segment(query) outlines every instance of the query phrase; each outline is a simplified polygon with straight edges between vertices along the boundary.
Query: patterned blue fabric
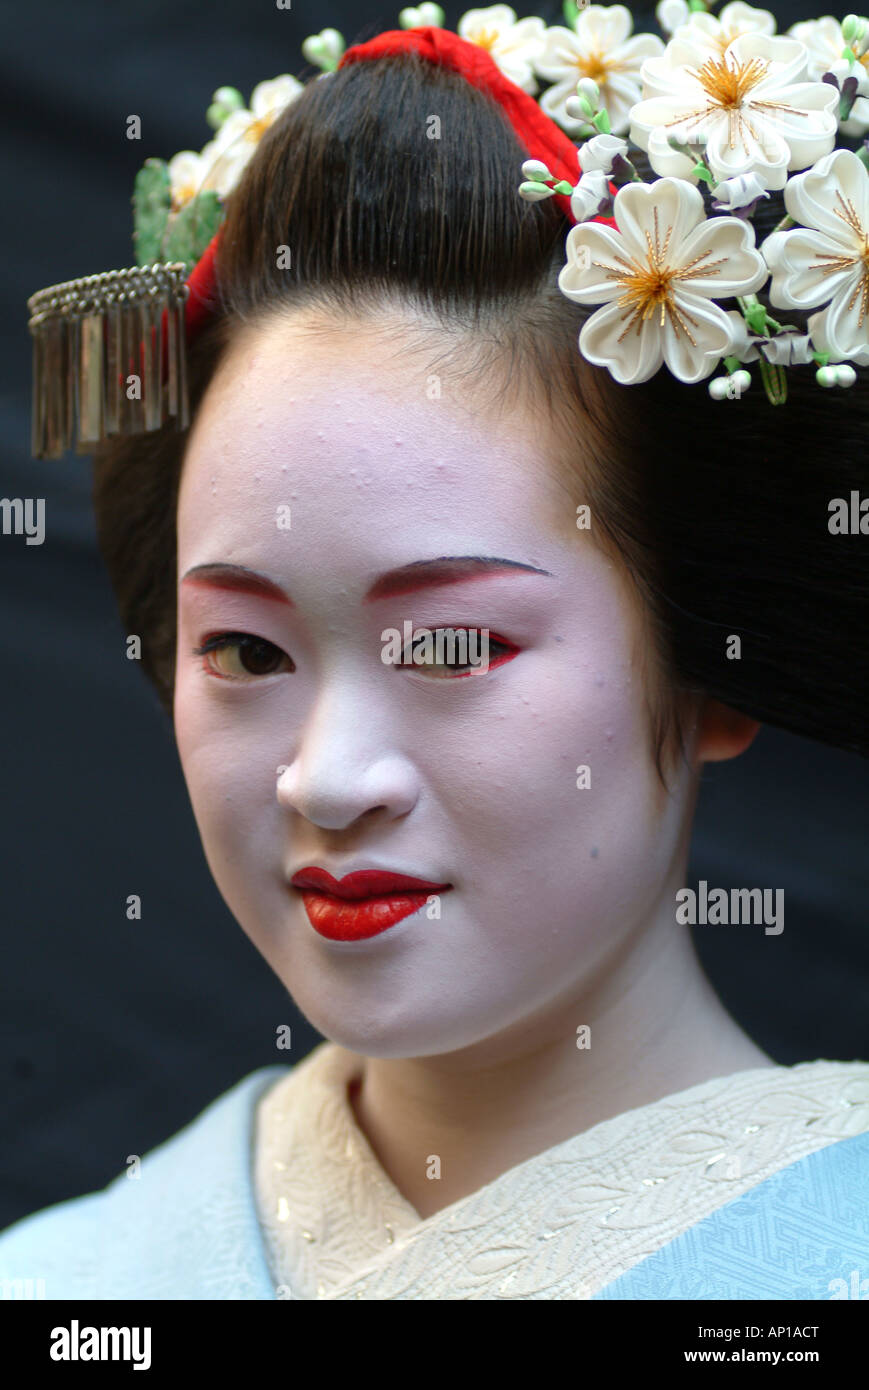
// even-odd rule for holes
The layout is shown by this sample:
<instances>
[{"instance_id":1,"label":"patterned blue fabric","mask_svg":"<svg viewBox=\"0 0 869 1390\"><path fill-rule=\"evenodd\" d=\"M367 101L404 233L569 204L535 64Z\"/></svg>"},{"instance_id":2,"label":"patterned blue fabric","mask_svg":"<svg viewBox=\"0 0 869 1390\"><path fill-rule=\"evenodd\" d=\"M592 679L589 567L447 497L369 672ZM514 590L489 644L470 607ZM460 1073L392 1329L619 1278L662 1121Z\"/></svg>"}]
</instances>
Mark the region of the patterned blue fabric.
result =
<instances>
[{"instance_id":1,"label":"patterned blue fabric","mask_svg":"<svg viewBox=\"0 0 869 1390\"><path fill-rule=\"evenodd\" d=\"M278 1296L269 1270L256 1210L252 1171L254 1110L259 1097L288 1070L274 1065L252 1073L208 1106L192 1123L142 1159L140 1178L117 1177L105 1190L53 1206L21 1220L0 1235L0 1298L25 1297L14 1281L44 1281L37 1295L48 1299L273 1300ZM830 1145L796 1162L723 1207L594 1295L601 1299L826 1299L862 1296L869 1294L869 1133Z\"/></svg>"},{"instance_id":2,"label":"patterned blue fabric","mask_svg":"<svg viewBox=\"0 0 869 1390\"><path fill-rule=\"evenodd\" d=\"M869 1297L869 1132L824 1147L781 1170L700 1222L599 1291L593 1298L612 1300L827 1300L846 1297Z\"/></svg>"}]
</instances>

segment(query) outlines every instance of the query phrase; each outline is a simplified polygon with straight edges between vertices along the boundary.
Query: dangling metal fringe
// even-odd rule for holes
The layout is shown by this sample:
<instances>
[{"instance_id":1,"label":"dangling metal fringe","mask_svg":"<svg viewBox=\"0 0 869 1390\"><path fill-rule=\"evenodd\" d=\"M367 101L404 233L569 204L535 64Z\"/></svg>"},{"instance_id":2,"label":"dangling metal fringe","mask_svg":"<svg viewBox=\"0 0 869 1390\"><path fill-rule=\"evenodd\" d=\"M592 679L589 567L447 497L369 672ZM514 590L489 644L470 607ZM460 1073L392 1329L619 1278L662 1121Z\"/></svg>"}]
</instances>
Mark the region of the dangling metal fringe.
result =
<instances>
[{"instance_id":1,"label":"dangling metal fringe","mask_svg":"<svg viewBox=\"0 0 869 1390\"><path fill-rule=\"evenodd\" d=\"M116 435L133 435L158 429L172 416L183 431L189 423L184 305L189 294L184 263L164 263L98 274L48 287L28 299L29 328L33 338L33 387L31 453L38 458L58 458L69 448L86 454L93 445Z\"/></svg>"}]
</instances>

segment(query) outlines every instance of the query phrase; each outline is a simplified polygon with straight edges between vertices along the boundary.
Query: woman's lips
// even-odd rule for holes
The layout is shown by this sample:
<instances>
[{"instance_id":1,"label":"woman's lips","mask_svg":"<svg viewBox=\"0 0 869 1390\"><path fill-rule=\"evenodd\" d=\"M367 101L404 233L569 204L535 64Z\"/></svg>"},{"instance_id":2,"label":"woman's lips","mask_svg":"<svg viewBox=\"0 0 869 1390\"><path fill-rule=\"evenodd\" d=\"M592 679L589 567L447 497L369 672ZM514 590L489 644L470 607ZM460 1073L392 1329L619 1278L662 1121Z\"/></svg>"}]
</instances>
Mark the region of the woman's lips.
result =
<instances>
[{"instance_id":1,"label":"woman's lips","mask_svg":"<svg viewBox=\"0 0 869 1390\"><path fill-rule=\"evenodd\" d=\"M310 923L318 933L331 940L346 941L362 940L379 934L423 907L430 895L450 890L451 884L424 881L404 875L376 870L359 871L337 881L325 870L314 867L294 873L290 883L300 891Z\"/></svg>"}]
</instances>

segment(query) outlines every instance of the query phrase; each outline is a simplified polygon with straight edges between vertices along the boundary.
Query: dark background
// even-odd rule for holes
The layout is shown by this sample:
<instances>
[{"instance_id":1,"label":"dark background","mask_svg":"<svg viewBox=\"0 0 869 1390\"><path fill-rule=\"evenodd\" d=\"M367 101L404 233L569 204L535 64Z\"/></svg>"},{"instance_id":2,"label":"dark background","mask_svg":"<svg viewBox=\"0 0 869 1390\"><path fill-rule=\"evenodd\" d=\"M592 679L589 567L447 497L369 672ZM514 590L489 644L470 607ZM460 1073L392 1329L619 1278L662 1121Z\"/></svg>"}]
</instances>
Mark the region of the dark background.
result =
<instances>
[{"instance_id":1,"label":"dark background","mask_svg":"<svg viewBox=\"0 0 869 1390\"><path fill-rule=\"evenodd\" d=\"M130 202L135 174L147 156L200 148L212 134L203 117L217 85L239 86L246 102L255 83L287 71L303 79L315 72L301 59L301 39L331 25L352 43L397 26L399 8L295 0L288 12L265 0L153 0L133 5L45 0L37 7L0 4L0 105L3 113L0 289L3 304L0 397L0 494L46 499L46 537L42 547L0 534L0 645L2 649L2 1048L0 1074L0 1227L38 1208L103 1186L123 1169L127 1154L143 1154L191 1120L207 1103L256 1067L299 1060L317 1040L220 900L202 854L168 723L136 663L121 659L125 638L96 546L86 455L41 462L29 458L30 358L26 298L48 284L134 263ZM866 761L766 728L748 753L731 764L711 765L703 780L691 872L714 886L783 887L786 928L780 937L734 927L698 928L700 955L730 1010L776 1061L869 1058L866 828L869 784ZM826 11L805 1L774 6L779 28ZM560 23L560 8L545 2L517 10ZM275 1051L276 1026L293 1024L293 1052ZM657 31L651 6L634 10L636 31ZM125 119L132 112L142 116L143 140L127 141ZM128 922L124 905L131 892L142 898L142 921ZM448 28L466 9L447 7Z\"/></svg>"}]
</instances>

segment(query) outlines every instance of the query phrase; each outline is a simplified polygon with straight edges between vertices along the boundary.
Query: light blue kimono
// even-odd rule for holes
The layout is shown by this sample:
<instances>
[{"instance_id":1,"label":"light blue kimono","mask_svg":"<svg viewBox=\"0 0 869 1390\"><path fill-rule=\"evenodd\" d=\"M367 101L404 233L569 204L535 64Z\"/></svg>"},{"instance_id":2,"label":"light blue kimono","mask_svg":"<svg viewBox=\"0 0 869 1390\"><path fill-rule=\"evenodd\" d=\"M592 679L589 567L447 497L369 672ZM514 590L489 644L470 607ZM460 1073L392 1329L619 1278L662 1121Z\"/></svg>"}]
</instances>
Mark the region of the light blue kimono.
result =
<instances>
[{"instance_id":1,"label":"light blue kimono","mask_svg":"<svg viewBox=\"0 0 869 1390\"><path fill-rule=\"evenodd\" d=\"M256 1103L264 1091L287 1073L286 1067L271 1066L254 1071L213 1102L191 1123L143 1158L137 1180L122 1174L101 1191L55 1205L19 1221L0 1236L0 1280L42 1280L45 1299L275 1299L276 1293L266 1260L256 1211L252 1178L253 1123ZM8 1297L7 1284L0 1282L0 1293Z\"/></svg>"},{"instance_id":2,"label":"light blue kimono","mask_svg":"<svg viewBox=\"0 0 869 1390\"><path fill-rule=\"evenodd\" d=\"M47 1299L271 1300L281 1297L269 1270L256 1209L252 1165L255 1107L265 1090L288 1073L285 1067L259 1068L212 1103L189 1125L142 1159L140 1178L117 1177L104 1191L55 1205L21 1220L0 1235L0 1298L43 1297ZM793 1163L719 1209L596 1293L595 1299L780 1299L869 1298L869 1132L829 1145Z\"/></svg>"}]
</instances>

